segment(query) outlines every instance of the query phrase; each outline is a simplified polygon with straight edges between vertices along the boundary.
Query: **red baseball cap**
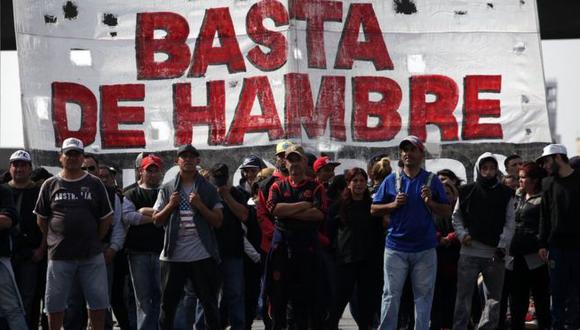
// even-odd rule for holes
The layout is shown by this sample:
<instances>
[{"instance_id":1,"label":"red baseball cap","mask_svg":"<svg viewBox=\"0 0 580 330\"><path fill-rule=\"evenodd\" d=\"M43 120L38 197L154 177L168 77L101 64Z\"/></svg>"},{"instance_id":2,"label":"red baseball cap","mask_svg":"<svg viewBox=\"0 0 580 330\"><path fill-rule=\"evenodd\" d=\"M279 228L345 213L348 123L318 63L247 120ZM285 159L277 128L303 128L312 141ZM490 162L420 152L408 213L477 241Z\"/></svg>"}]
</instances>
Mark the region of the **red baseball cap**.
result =
<instances>
[{"instance_id":1,"label":"red baseball cap","mask_svg":"<svg viewBox=\"0 0 580 330\"><path fill-rule=\"evenodd\" d=\"M154 165L161 169L163 168L163 163L162 159L155 155L150 154L146 157L143 158L141 162L141 167L142 169L146 169L150 166Z\"/></svg>"},{"instance_id":2,"label":"red baseball cap","mask_svg":"<svg viewBox=\"0 0 580 330\"><path fill-rule=\"evenodd\" d=\"M322 168L325 166L331 166L335 167L340 165L342 163L331 161L328 156L324 156L320 157L314 162L313 167L314 172L316 173Z\"/></svg>"}]
</instances>

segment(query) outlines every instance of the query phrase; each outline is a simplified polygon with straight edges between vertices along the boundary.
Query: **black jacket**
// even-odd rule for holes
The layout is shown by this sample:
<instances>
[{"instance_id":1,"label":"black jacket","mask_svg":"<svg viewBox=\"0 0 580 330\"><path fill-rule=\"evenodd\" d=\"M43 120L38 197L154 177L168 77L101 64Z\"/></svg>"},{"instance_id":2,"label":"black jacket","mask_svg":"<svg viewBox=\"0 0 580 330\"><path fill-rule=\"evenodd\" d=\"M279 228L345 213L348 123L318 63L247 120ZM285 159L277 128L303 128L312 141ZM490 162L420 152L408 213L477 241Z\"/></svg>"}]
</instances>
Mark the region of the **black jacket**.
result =
<instances>
[{"instance_id":1,"label":"black jacket","mask_svg":"<svg viewBox=\"0 0 580 330\"><path fill-rule=\"evenodd\" d=\"M549 246L562 247L580 247L580 171L576 170L566 178L554 177L548 177L543 180L543 196L541 205L539 245L544 248Z\"/></svg>"},{"instance_id":2,"label":"black jacket","mask_svg":"<svg viewBox=\"0 0 580 330\"><path fill-rule=\"evenodd\" d=\"M17 228L19 217L16 209L15 208L13 197L11 190L7 186L0 185L0 214L10 217L12 219L12 223L10 228L0 229L0 257L10 257L12 252L12 241L13 231Z\"/></svg>"}]
</instances>

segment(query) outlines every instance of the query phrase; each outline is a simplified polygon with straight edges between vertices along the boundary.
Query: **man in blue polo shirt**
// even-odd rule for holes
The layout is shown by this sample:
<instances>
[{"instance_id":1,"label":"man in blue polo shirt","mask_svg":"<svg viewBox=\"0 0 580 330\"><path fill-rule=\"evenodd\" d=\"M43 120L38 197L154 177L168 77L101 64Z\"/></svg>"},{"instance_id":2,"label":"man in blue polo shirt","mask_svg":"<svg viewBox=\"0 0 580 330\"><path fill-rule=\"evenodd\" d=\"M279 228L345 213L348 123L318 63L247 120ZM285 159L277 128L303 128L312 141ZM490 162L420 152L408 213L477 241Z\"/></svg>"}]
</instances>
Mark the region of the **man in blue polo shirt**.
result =
<instances>
[{"instance_id":1,"label":"man in blue polo shirt","mask_svg":"<svg viewBox=\"0 0 580 330\"><path fill-rule=\"evenodd\" d=\"M410 274L415 304L415 329L429 329L429 325L437 265L435 248L437 244L433 216L450 217L451 208L447 200L443 186L437 176L421 168L425 155L423 143L416 136L408 136L402 140L399 147L403 170L391 173L383 182L376 193L371 210L372 215L389 216L384 263L384 285L380 329L396 329L400 300L407 275Z\"/></svg>"}]
</instances>

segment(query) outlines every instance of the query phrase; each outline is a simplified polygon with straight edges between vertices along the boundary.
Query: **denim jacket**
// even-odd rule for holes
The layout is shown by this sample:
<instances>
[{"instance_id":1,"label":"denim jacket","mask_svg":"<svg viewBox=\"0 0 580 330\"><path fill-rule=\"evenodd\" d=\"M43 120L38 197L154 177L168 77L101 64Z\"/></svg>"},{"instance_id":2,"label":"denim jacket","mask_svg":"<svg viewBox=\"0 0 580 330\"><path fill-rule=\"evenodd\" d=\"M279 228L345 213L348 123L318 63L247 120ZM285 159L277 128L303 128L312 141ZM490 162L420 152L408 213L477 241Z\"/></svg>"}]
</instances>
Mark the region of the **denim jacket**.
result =
<instances>
[{"instance_id":1,"label":"denim jacket","mask_svg":"<svg viewBox=\"0 0 580 330\"><path fill-rule=\"evenodd\" d=\"M199 212L194 212L194 221L200 238L203 245L209 254L219 263L220 261L217 242L213 227L209 223ZM178 236L180 221L179 209L177 207L172 213L169 220L165 223L165 233L163 249L164 257L171 258L175 249L176 243ZM197 193L200 197L204 205L211 209L217 204L220 200L215 187L208 182L202 175L196 175L194 181L194 185L197 189ZM181 180L179 172L175 179L163 185L161 189L168 199L174 191L180 191L181 187Z\"/></svg>"}]
</instances>

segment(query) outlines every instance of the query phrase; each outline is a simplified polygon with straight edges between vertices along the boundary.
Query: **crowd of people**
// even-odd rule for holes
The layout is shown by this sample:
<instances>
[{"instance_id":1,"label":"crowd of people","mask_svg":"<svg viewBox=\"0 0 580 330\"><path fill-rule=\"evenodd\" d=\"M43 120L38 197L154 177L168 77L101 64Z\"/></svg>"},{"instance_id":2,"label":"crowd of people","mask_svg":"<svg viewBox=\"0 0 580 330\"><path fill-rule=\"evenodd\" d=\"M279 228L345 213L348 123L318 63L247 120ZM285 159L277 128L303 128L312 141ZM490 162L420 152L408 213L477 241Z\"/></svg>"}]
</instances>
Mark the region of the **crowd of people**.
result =
<instances>
[{"instance_id":1,"label":"crowd of people","mask_svg":"<svg viewBox=\"0 0 580 330\"><path fill-rule=\"evenodd\" d=\"M115 169L99 162L98 156L85 153L82 141L70 137L63 142L59 158L62 170L54 177L41 168L33 170L31 155L25 150L16 151L9 159L9 170L0 189L0 329L87 329L112 329L115 320L120 329L251 329L254 320L261 319L266 329L336 329L347 306L360 329L524 329L526 319L534 312L538 329L579 329L576 309L580 292L580 176L577 157L569 160L564 145L548 144L537 159L525 161L518 155L510 155L504 162L507 173L502 174L495 154L485 152L475 161L475 181L465 184L449 169L433 173L424 170L425 146L416 136L408 136L399 144L399 161L393 162L385 153L371 157L366 169L356 167L334 174L339 163L325 155L315 156L290 140L275 145L275 168L269 168L263 159L251 154L240 163L241 180L232 185L233 170L222 162L201 168L202 153L191 145L180 146L174 158L179 173L162 183L168 165L154 153L141 153L136 160L136 183L122 189L116 186Z\"/></svg>"}]
</instances>

